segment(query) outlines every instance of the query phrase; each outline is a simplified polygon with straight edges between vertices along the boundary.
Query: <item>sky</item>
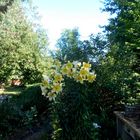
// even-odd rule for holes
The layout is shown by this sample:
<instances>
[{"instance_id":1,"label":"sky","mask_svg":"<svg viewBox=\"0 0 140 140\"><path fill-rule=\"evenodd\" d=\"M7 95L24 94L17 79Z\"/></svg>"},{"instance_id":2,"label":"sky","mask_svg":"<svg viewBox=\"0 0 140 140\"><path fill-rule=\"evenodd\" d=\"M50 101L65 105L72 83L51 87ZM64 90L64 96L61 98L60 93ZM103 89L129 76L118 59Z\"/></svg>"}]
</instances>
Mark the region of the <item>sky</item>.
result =
<instances>
[{"instance_id":1,"label":"sky","mask_svg":"<svg viewBox=\"0 0 140 140\"><path fill-rule=\"evenodd\" d=\"M49 48L51 49L55 49L54 45L55 46L57 39L59 39L61 34L64 29L69 29L78 28L81 36L81 39L87 39L90 34L97 34L97 33L102 31L102 29L98 27L100 25L102 26L108 23L109 14L107 13L103 13L100 8L103 8L103 3L99 0L34 0L33 3L34 1L33 5L38 7L37 12L38 10L40 17L41 15L41 23L44 29L45 28L47 30L47 34L49 39L50 44Z\"/></svg>"}]
</instances>

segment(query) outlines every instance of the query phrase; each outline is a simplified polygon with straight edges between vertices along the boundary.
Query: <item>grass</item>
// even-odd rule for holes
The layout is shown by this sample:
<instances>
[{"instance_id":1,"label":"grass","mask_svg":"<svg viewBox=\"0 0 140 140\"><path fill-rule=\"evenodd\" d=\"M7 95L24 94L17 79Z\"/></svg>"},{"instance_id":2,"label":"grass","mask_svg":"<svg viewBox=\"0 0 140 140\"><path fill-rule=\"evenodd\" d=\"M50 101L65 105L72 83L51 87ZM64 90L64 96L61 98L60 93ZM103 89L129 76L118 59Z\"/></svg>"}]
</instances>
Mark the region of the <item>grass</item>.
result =
<instances>
[{"instance_id":1,"label":"grass","mask_svg":"<svg viewBox=\"0 0 140 140\"><path fill-rule=\"evenodd\" d=\"M14 95L18 95L24 90L22 88L12 87L7 87L3 90L0 90L0 94Z\"/></svg>"},{"instance_id":2,"label":"grass","mask_svg":"<svg viewBox=\"0 0 140 140\"><path fill-rule=\"evenodd\" d=\"M9 86L5 87L5 89L4 90L0 90L0 96L1 94L14 95L18 95L24 91L26 89L34 86L38 86L40 84L38 83L34 84L32 84L26 85L26 88L18 87L13 87Z\"/></svg>"},{"instance_id":3,"label":"grass","mask_svg":"<svg viewBox=\"0 0 140 140\"><path fill-rule=\"evenodd\" d=\"M44 97L41 93L41 88L40 90L39 84L35 84L31 85L27 85L25 88L19 87L6 87L4 91L0 90L0 95L8 95L12 97L13 98L9 98L8 103L7 101L0 104L0 140L2 135L2 137L5 137L13 133L16 129L24 127L25 128L31 127L32 129L32 125L36 124L36 121L40 122L39 121L40 118L44 112L48 111L48 99ZM37 111L35 115L37 115L35 118L33 113L34 113L31 109L32 107L36 109L36 111ZM31 123L30 119L31 117L32 121Z\"/></svg>"}]
</instances>

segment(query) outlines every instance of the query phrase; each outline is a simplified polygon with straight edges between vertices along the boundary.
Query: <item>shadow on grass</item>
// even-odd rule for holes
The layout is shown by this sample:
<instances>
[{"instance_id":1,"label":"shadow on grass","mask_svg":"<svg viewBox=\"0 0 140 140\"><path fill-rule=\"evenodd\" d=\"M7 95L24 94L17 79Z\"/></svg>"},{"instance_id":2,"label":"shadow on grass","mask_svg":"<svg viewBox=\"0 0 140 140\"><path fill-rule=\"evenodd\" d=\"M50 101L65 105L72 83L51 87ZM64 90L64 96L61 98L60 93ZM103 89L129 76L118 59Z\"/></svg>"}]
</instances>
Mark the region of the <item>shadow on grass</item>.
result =
<instances>
[{"instance_id":1,"label":"shadow on grass","mask_svg":"<svg viewBox=\"0 0 140 140\"><path fill-rule=\"evenodd\" d=\"M5 89L1 90L0 91L0 96L1 94L12 95L16 95L20 94L24 89L25 91L25 88L19 87L15 87L9 86L11 87L5 87Z\"/></svg>"},{"instance_id":2,"label":"shadow on grass","mask_svg":"<svg viewBox=\"0 0 140 140\"><path fill-rule=\"evenodd\" d=\"M2 95L0 92L0 96L7 96L7 100L6 98L3 103L0 103L0 136L5 136L3 137L10 135L14 133L13 130L17 129L21 129L26 126L25 125L27 122L27 126L30 122L30 116L27 115L30 114L32 118L32 112L31 108L34 106L37 112L35 119L37 120L32 120L36 125L36 121L39 122L40 116L46 112L45 115L46 117L48 113L49 102L48 99L43 96L39 85L35 85L31 86L28 86L27 88L13 87L8 87L3 91ZM29 127L28 125L27 127Z\"/></svg>"}]
</instances>

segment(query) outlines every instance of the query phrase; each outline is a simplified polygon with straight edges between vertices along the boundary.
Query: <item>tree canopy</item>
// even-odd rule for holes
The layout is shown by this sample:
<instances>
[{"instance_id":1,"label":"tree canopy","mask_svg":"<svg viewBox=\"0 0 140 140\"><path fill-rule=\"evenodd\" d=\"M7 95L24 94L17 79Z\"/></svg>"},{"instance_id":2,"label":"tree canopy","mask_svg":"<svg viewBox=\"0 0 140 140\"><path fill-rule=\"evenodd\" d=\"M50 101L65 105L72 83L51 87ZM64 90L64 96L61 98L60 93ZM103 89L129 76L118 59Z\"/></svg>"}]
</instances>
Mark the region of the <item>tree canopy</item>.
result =
<instances>
[{"instance_id":1,"label":"tree canopy","mask_svg":"<svg viewBox=\"0 0 140 140\"><path fill-rule=\"evenodd\" d=\"M27 18L20 2L14 2L5 14L2 14L2 19L0 25L0 60L1 58L0 65L1 69L0 73L1 81L4 81L11 77L16 78L16 77L24 79L24 81L28 82L31 81L36 80L40 77L42 69L42 63L41 61L42 57L41 53L41 49L47 45L47 38L46 34L41 31L43 30L36 30L35 32L33 25Z\"/></svg>"},{"instance_id":2,"label":"tree canopy","mask_svg":"<svg viewBox=\"0 0 140 140\"><path fill-rule=\"evenodd\" d=\"M111 45L110 48L111 52L112 52L115 64L115 66L120 73L122 72L124 77L123 78L125 85L127 85L131 90L132 88L131 93L135 92L134 93L138 92L139 87L139 83L140 73L139 74L140 68L140 63L139 59L140 55L139 51L140 47L140 32L139 34L140 26L140 1L136 0L127 0L123 1L119 0L106 0L105 5L105 7L104 11L106 11L116 15L114 18L111 18L109 23L105 28L106 33L109 41Z\"/></svg>"}]
</instances>

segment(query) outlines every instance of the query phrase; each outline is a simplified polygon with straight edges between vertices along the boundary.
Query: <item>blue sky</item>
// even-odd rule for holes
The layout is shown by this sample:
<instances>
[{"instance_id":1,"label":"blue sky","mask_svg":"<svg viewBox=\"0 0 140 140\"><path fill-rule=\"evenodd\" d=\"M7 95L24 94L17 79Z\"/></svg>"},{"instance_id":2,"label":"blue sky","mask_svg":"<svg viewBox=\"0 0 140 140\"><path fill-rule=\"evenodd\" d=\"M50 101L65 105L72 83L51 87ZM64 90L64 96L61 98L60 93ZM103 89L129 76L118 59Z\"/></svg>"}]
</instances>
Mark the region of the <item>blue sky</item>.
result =
<instances>
[{"instance_id":1,"label":"blue sky","mask_svg":"<svg viewBox=\"0 0 140 140\"><path fill-rule=\"evenodd\" d=\"M55 44L58 38L59 38L62 31L67 28L70 29L75 28L73 27L78 27L81 35L81 39L86 39L91 33L96 34L101 31L103 30L99 28L99 25L104 25L108 23L109 14L100 12L102 11L99 9L103 7L103 6L102 2L99 0L34 0L34 5L38 7L38 11L42 18L41 19L41 23L43 26L47 31L49 39L50 45L50 49L54 49Z\"/></svg>"}]
</instances>

